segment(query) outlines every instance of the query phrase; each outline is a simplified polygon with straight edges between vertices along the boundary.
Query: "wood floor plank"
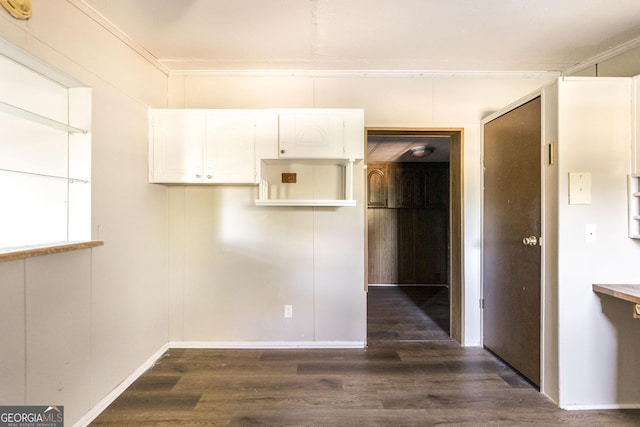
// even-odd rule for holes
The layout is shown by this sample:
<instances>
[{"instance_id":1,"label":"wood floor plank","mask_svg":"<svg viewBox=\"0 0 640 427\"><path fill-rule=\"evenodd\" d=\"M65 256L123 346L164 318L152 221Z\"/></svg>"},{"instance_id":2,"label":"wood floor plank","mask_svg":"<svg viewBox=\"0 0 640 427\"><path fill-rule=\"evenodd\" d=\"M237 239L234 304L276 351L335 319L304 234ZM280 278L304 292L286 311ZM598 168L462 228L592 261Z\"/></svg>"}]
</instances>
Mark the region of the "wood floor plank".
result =
<instances>
[{"instance_id":1,"label":"wood floor plank","mask_svg":"<svg viewBox=\"0 0 640 427\"><path fill-rule=\"evenodd\" d=\"M308 375L319 374L323 375L330 374L352 374L356 373L366 375L384 375L388 376L393 375L414 375L420 372L451 372L444 363L435 362L431 363L411 363L401 362L379 363L368 363L364 364L348 363L315 362L315 363L304 362L298 364L298 374L303 375Z\"/></svg>"},{"instance_id":2,"label":"wood floor plank","mask_svg":"<svg viewBox=\"0 0 640 427\"><path fill-rule=\"evenodd\" d=\"M138 379L135 383L130 386L129 390L136 391L169 391L175 387L178 382L182 377L174 375L168 376L157 376L147 375L149 376L144 376Z\"/></svg>"},{"instance_id":3,"label":"wood floor plank","mask_svg":"<svg viewBox=\"0 0 640 427\"><path fill-rule=\"evenodd\" d=\"M294 360L297 362L313 360L318 361L381 361L399 361L400 357L396 351L392 349L380 349L371 348L367 349L311 349L289 350L265 350L260 358L261 362L276 361L289 361Z\"/></svg>"},{"instance_id":4,"label":"wood floor plank","mask_svg":"<svg viewBox=\"0 0 640 427\"><path fill-rule=\"evenodd\" d=\"M377 307L379 317L371 319L369 347L365 349L229 350L205 349L170 349L91 424L97 426L339 426L480 426L484 425L509 426L640 426L640 410L614 411L563 411L503 362L482 348L465 348L448 338L442 327L442 303L428 298L417 289L410 293L397 289L373 295L368 305ZM439 321L414 321L401 318L429 316L430 304L438 305ZM401 339L383 339L387 334ZM438 337L430 342L424 339L428 336Z\"/></svg>"},{"instance_id":5,"label":"wood floor plank","mask_svg":"<svg viewBox=\"0 0 640 427\"><path fill-rule=\"evenodd\" d=\"M189 411L195 409L203 393L197 392L186 393L157 391L153 392L140 392L132 390L121 395L110 407L116 411L139 411L141 407L146 411Z\"/></svg>"},{"instance_id":6,"label":"wood floor plank","mask_svg":"<svg viewBox=\"0 0 640 427\"><path fill-rule=\"evenodd\" d=\"M255 374L235 376L229 376L222 378L209 377L205 378L196 377L192 378L185 378L176 385L173 390L177 392L197 389L205 393L214 391L221 396L247 394L255 395L260 394L286 395L291 393L324 391L334 393L343 388L342 378L337 376L315 376L311 378L300 377L295 375L289 376L282 376L277 378L260 376Z\"/></svg>"}]
</instances>

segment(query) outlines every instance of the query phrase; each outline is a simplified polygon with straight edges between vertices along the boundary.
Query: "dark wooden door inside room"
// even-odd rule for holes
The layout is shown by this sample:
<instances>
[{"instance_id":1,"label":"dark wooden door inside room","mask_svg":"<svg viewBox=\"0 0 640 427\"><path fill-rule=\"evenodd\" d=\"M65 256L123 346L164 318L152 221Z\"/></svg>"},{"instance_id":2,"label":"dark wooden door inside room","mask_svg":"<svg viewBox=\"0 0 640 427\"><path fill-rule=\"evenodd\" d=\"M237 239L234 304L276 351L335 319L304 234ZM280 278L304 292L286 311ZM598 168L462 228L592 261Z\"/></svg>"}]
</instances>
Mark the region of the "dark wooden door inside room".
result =
<instances>
[{"instance_id":1,"label":"dark wooden door inside room","mask_svg":"<svg viewBox=\"0 0 640 427\"><path fill-rule=\"evenodd\" d=\"M484 129L484 182L483 249L483 341L485 346L516 369L536 385L540 386L541 249L539 242L541 231L541 101L539 97L485 124Z\"/></svg>"}]
</instances>

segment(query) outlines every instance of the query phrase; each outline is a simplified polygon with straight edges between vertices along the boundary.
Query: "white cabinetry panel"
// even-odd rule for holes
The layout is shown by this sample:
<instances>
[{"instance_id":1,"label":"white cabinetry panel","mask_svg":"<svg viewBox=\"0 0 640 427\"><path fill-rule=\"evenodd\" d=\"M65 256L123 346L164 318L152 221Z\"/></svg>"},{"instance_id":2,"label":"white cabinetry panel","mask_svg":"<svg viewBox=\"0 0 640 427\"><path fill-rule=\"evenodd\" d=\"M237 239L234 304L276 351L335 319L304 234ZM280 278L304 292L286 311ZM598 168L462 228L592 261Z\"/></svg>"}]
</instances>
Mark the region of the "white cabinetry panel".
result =
<instances>
[{"instance_id":1,"label":"white cabinetry panel","mask_svg":"<svg viewBox=\"0 0 640 427\"><path fill-rule=\"evenodd\" d=\"M203 182L224 183L255 183L257 178L256 157L256 125L254 115L246 112L207 112L206 117L204 155L205 172Z\"/></svg>"},{"instance_id":2,"label":"white cabinetry panel","mask_svg":"<svg viewBox=\"0 0 640 427\"><path fill-rule=\"evenodd\" d=\"M281 110L279 114L279 158L304 158L308 159L319 158L328 159L363 158L363 110L327 109L293 109L291 110Z\"/></svg>"},{"instance_id":3,"label":"white cabinetry panel","mask_svg":"<svg viewBox=\"0 0 640 427\"><path fill-rule=\"evenodd\" d=\"M149 181L153 183L182 184L255 184L260 182L262 159L348 160L352 162L363 158L364 146L363 109L312 109L266 110L155 109L150 111L149 141Z\"/></svg>"},{"instance_id":4,"label":"white cabinetry panel","mask_svg":"<svg viewBox=\"0 0 640 427\"><path fill-rule=\"evenodd\" d=\"M185 110L150 110L150 160L149 181L154 183L197 184L217 184L221 183L248 184L257 183L259 178L259 155L270 150L268 145L277 146L277 121L275 113L252 110Z\"/></svg>"},{"instance_id":5,"label":"white cabinetry panel","mask_svg":"<svg viewBox=\"0 0 640 427\"><path fill-rule=\"evenodd\" d=\"M204 128L203 113L198 111L190 110L152 110L150 114L150 159L149 181L156 183L198 183L202 182Z\"/></svg>"}]
</instances>

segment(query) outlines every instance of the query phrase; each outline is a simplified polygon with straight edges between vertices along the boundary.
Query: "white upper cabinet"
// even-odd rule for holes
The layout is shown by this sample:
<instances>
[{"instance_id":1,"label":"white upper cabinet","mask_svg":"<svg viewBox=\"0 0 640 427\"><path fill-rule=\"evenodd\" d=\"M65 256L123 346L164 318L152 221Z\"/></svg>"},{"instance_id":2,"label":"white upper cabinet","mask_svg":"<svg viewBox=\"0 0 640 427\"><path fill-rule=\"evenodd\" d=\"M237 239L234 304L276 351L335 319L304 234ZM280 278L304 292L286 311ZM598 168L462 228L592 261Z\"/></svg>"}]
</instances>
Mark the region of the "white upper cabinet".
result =
<instances>
[{"instance_id":1,"label":"white upper cabinet","mask_svg":"<svg viewBox=\"0 0 640 427\"><path fill-rule=\"evenodd\" d=\"M204 124L204 113L196 110L151 110L149 120L149 181L156 183L201 183L203 168L203 148L205 131Z\"/></svg>"},{"instance_id":2,"label":"white upper cabinet","mask_svg":"<svg viewBox=\"0 0 640 427\"><path fill-rule=\"evenodd\" d=\"M220 183L251 184L259 182L259 155L270 145L275 146L277 142L277 121L275 113L252 110L150 110L150 162L149 181L156 183L193 183L216 184Z\"/></svg>"},{"instance_id":3,"label":"white upper cabinet","mask_svg":"<svg viewBox=\"0 0 640 427\"><path fill-rule=\"evenodd\" d=\"M363 159L364 137L363 110L357 109L292 109L290 110L279 110L279 126L278 157L282 159L312 159L316 158L329 159Z\"/></svg>"},{"instance_id":4,"label":"white upper cabinet","mask_svg":"<svg viewBox=\"0 0 640 427\"><path fill-rule=\"evenodd\" d=\"M222 110L214 109L151 109L149 117L149 181L153 183L182 184L261 184L261 159L299 159L316 160L320 159L357 161L363 158L364 144L363 110L353 109Z\"/></svg>"}]
</instances>

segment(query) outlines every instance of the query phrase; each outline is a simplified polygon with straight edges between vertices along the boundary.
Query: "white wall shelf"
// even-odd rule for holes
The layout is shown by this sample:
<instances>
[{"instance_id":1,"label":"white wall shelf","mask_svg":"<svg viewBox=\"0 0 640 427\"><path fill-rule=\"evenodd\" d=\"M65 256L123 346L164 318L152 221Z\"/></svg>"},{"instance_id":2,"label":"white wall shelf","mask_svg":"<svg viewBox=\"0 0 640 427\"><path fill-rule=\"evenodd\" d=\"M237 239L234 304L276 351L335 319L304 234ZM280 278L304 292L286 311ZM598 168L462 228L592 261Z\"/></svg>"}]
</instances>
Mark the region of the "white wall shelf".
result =
<instances>
[{"instance_id":1,"label":"white wall shelf","mask_svg":"<svg viewBox=\"0 0 640 427\"><path fill-rule=\"evenodd\" d=\"M356 206L356 200L313 200L256 200L255 202L256 206L291 206L324 207L333 207Z\"/></svg>"},{"instance_id":2,"label":"white wall shelf","mask_svg":"<svg viewBox=\"0 0 640 427\"><path fill-rule=\"evenodd\" d=\"M71 134L79 133L82 134L87 134L88 130L81 129L49 118L7 103L0 101L0 111L40 124Z\"/></svg>"},{"instance_id":3,"label":"white wall shelf","mask_svg":"<svg viewBox=\"0 0 640 427\"><path fill-rule=\"evenodd\" d=\"M259 199L254 202L258 206L323 206L328 207L355 206L356 202L353 196L353 170L354 160L340 159L263 159L261 167L261 179L259 189ZM284 175L294 176L294 182L285 182Z\"/></svg>"},{"instance_id":4,"label":"white wall shelf","mask_svg":"<svg viewBox=\"0 0 640 427\"><path fill-rule=\"evenodd\" d=\"M640 239L640 174L630 174L628 177L628 205L629 227L629 237L633 239Z\"/></svg>"}]
</instances>

